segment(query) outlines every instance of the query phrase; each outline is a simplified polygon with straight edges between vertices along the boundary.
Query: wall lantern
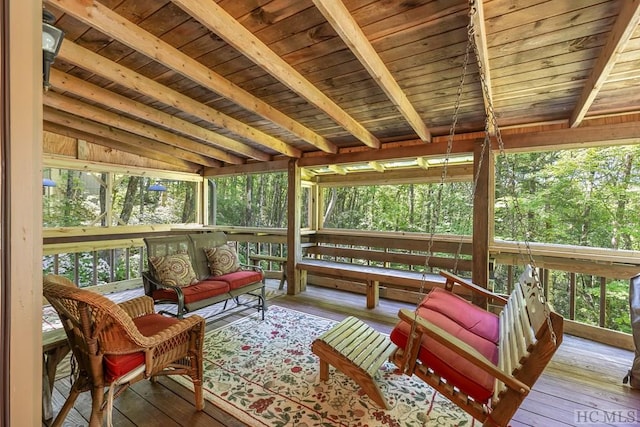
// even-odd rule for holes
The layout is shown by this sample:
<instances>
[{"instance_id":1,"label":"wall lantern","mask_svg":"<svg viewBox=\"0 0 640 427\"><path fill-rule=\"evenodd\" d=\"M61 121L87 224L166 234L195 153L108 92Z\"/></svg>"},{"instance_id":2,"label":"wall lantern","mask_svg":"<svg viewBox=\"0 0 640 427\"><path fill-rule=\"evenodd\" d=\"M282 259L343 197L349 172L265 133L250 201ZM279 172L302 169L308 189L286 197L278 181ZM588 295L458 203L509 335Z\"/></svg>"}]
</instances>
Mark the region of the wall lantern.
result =
<instances>
[{"instance_id":1,"label":"wall lantern","mask_svg":"<svg viewBox=\"0 0 640 427\"><path fill-rule=\"evenodd\" d=\"M59 52L62 41L64 37L64 33L61 29L57 28L52 25L56 19L52 13L43 9L42 39L43 59L43 85L46 92L50 86L49 80L50 68Z\"/></svg>"},{"instance_id":2,"label":"wall lantern","mask_svg":"<svg viewBox=\"0 0 640 427\"><path fill-rule=\"evenodd\" d=\"M156 182L148 187L148 190L151 191L163 192L167 190L167 188L158 181L156 181Z\"/></svg>"},{"instance_id":3,"label":"wall lantern","mask_svg":"<svg viewBox=\"0 0 640 427\"><path fill-rule=\"evenodd\" d=\"M43 179L42 183L43 187L56 187L57 184L51 179L47 178L43 178Z\"/></svg>"}]
</instances>

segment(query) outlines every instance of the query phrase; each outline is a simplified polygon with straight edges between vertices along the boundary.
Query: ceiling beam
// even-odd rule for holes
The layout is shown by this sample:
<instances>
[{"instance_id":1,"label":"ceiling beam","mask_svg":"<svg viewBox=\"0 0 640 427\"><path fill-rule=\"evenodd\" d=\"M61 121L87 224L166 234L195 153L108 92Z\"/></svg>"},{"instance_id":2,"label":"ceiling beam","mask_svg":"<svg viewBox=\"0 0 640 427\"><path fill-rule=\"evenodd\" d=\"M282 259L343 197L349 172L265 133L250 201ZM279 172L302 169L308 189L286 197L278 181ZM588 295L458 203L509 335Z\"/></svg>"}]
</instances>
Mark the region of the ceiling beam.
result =
<instances>
[{"instance_id":1,"label":"ceiling beam","mask_svg":"<svg viewBox=\"0 0 640 427\"><path fill-rule=\"evenodd\" d=\"M583 90L577 103L571 115L569 123L571 127L576 127L580 125L587 112L591 106L615 65L618 57L637 28L640 21L640 0L625 0L621 2L622 8L603 48L593 67L590 75L583 87Z\"/></svg>"},{"instance_id":2,"label":"ceiling beam","mask_svg":"<svg viewBox=\"0 0 640 427\"><path fill-rule=\"evenodd\" d=\"M493 99L491 77L491 70L489 62L488 46L487 41L487 34L485 25L484 14L483 0L475 0L475 9L471 15L473 30L473 36L478 65L481 78L482 91L486 118L486 130L491 135L495 135L496 131L496 121L495 112L493 109Z\"/></svg>"},{"instance_id":3,"label":"ceiling beam","mask_svg":"<svg viewBox=\"0 0 640 427\"><path fill-rule=\"evenodd\" d=\"M64 12L108 36L113 38L199 84L217 93L248 110L270 121L320 149L327 152L337 152L337 147L325 138L246 91L164 41L134 24L95 0L78 2L77 0L44 0Z\"/></svg>"},{"instance_id":4,"label":"ceiling beam","mask_svg":"<svg viewBox=\"0 0 640 427\"><path fill-rule=\"evenodd\" d=\"M43 98L44 105L113 127L170 145L207 157L211 160L216 159L233 164L244 164L244 159L232 155L214 147L204 145L195 141L123 116L80 101L76 99L68 97L49 91Z\"/></svg>"},{"instance_id":5,"label":"ceiling beam","mask_svg":"<svg viewBox=\"0 0 640 427\"><path fill-rule=\"evenodd\" d=\"M61 92L66 91L118 111L123 112L168 129L174 130L226 150L235 152L257 160L266 161L270 160L271 156L257 149L189 122L146 105L132 100L116 93L99 87L58 70L51 69L49 83Z\"/></svg>"},{"instance_id":6,"label":"ceiling beam","mask_svg":"<svg viewBox=\"0 0 640 427\"><path fill-rule=\"evenodd\" d=\"M102 124L98 123L67 113L48 107L43 108L43 116L45 121L74 130L108 140L118 141L128 145L137 149L156 151L182 160L201 165L205 165L213 168L217 168L221 166L221 162L198 154L159 142L153 139L149 139ZM90 140L86 135L83 139Z\"/></svg>"},{"instance_id":7,"label":"ceiling beam","mask_svg":"<svg viewBox=\"0 0 640 427\"><path fill-rule=\"evenodd\" d=\"M63 60L102 77L173 107L248 139L290 157L301 157L301 150L291 146L276 138L241 122L214 109L150 79L138 73L72 42L66 39L62 45L58 56Z\"/></svg>"},{"instance_id":8,"label":"ceiling beam","mask_svg":"<svg viewBox=\"0 0 640 427\"><path fill-rule=\"evenodd\" d=\"M43 125L43 129L49 132L80 140L84 140L93 144L124 152L164 163L178 171L196 173L202 169L201 165L181 159L173 155L167 154L147 147L131 145L121 141L110 139L90 133L71 128L66 126L44 120Z\"/></svg>"},{"instance_id":9,"label":"ceiling beam","mask_svg":"<svg viewBox=\"0 0 640 427\"><path fill-rule=\"evenodd\" d=\"M241 53L281 82L290 89L324 112L337 123L366 145L373 148L380 148L380 141L358 122L266 45L235 19L213 0L206 1L200 0L172 0L176 4L201 23L219 36Z\"/></svg>"},{"instance_id":10,"label":"ceiling beam","mask_svg":"<svg viewBox=\"0 0 640 427\"><path fill-rule=\"evenodd\" d=\"M430 131L401 88L362 30L341 1L313 0L315 5L367 70L371 76L394 104L416 132L419 138L426 142L431 142L431 136Z\"/></svg>"}]
</instances>

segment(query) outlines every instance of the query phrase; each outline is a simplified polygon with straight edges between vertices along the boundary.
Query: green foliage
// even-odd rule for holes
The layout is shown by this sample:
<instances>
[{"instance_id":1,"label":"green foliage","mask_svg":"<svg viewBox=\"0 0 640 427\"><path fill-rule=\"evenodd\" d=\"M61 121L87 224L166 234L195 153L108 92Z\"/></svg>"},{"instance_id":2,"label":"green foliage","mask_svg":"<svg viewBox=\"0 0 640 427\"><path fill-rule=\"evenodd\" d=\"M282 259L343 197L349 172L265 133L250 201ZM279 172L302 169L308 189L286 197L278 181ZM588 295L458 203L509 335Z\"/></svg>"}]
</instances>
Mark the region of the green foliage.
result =
<instances>
[{"instance_id":1,"label":"green foliage","mask_svg":"<svg viewBox=\"0 0 640 427\"><path fill-rule=\"evenodd\" d=\"M216 214L216 225L227 225L282 228L286 227L287 213L287 175L283 172L255 175L247 175L219 178L215 179L217 207Z\"/></svg>"}]
</instances>

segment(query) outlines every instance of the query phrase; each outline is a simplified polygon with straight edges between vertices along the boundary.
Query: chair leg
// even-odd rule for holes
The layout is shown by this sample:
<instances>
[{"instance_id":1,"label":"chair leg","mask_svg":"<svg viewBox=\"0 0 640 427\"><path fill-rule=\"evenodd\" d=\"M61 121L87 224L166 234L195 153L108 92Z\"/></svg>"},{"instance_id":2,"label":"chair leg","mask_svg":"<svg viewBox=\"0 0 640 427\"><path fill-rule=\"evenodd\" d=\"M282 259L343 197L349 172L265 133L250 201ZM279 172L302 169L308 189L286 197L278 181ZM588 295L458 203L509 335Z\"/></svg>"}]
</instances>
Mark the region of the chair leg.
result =
<instances>
[{"instance_id":1,"label":"chair leg","mask_svg":"<svg viewBox=\"0 0 640 427\"><path fill-rule=\"evenodd\" d=\"M75 402L81 391L78 386L78 380L72 387L69 396L66 400L60 411L52 423L50 427L57 427L62 426L70 410L74 405Z\"/></svg>"},{"instance_id":2,"label":"chair leg","mask_svg":"<svg viewBox=\"0 0 640 427\"><path fill-rule=\"evenodd\" d=\"M205 403L203 394L203 390L202 381L193 379L194 390L195 406L196 410L201 412L204 408Z\"/></svg>"},{"instance_id":3,"label":"chair leg","mask_svg":"<svg viewBox=\"0 0 640 427\"><path fill-rule=\"evenodd\" d=\"M104 411L103 413L104 391L104 387L100 386L95 386L91 389L92 401L92 407L89 425L91 427L102 427L103 419Z\"/></svg>"}]
</instances>

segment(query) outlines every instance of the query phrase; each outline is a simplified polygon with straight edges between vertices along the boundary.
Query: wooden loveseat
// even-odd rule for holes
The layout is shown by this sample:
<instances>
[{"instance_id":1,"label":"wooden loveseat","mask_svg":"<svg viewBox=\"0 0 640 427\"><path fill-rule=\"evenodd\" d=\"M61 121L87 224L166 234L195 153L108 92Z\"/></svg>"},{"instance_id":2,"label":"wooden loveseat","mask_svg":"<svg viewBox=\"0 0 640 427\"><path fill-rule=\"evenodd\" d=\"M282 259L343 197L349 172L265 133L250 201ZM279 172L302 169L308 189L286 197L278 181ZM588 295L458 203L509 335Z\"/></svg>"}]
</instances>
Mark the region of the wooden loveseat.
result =
<instances>
[{"instance_id":1,"label":"wooden loveseat","mask_svg":"<svg viewBox=\"0 0 640 427\"><path fill-rule=\"evenodd\" d=\"M173 303L177 305L177 317L182 318L186 313L224 301L224 310L229 300L256 308L261 311L263 320L266 306L264 275L259 267L240 264L234 248L227 244L226 234L222 232L210 232L145 238L149 270L143 273L143 281L146 295L152 297L156 303ZM243 303L238 297L245 294L256 297L249 304Z\"/></svg>"}]
</instances>

